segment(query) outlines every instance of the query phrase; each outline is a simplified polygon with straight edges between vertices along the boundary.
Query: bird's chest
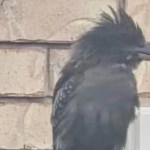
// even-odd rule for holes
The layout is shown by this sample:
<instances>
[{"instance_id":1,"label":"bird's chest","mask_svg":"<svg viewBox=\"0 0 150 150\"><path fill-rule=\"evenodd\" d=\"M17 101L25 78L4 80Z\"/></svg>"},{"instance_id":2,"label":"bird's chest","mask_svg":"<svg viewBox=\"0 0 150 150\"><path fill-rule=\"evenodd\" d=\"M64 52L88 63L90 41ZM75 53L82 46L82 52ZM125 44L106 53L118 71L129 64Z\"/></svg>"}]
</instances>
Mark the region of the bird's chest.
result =
<instances>
[{"instance_id":1,"label":"bird's chest","mask_svg":"<svg viewBox=\"0 0 150 150\"><path fill-rule=\"evenodd\" d=\"M119 98L119 100L126 96L127 97L136 94L136 87L134 78L131 71L128 70L124 68L120 68L120 66L112 67L104 67L98 66L96 67L88 70L84 73L84 77L82 83L77 87L76 91L77 99L91 101L91 100L98 101L100 100L105 102L106 101L113 98L116 99L116 102Z\"/></svg>"}]
</instances>

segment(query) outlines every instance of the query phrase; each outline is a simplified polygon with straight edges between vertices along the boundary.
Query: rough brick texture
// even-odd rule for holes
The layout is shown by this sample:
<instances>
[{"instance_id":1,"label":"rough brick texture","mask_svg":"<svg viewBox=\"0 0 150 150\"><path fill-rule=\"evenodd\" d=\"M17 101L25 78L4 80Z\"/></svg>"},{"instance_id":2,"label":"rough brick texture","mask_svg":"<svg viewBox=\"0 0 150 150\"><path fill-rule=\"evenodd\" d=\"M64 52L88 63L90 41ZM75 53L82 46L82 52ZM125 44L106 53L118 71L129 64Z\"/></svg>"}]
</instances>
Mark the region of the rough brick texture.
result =
<instances>
[{"instance_id":1,"label":"rough brick texture","mask_svg":"<svg viewBox=\"0 0 150 150\"><path fill-rule=\"evenodd\" d=\"M0 49L0 85L1 83L0 90L0 95L3 96L34 96L38 97L41 96L45 96L47 89L47 67L46 63L47 61L46 50L35 48L29 47L31 48L25 48L19 49L21 48L11 49Z\"/></svg>"},{"instance_id":2,"label":"rough brick texture","mask_svg":"<svg viewBox=\"0 0 150 150\"><path fill-rule=\"evenodd\" d=\"M1 118L0 125L0 148L7 149L20 149L25 148L32 149L50 149L52 148L51 129L50 119L51 109L51 103L49 99L44 99L44 102L42 103L39 101L43 101L43 99L38 99L38 102L31 102L26 99L19 99L19 100L23 102L18 103L17 101L18 99L1 99L0 104L0 120Z\"/></svg>"},{"instance_id":3,"label":"rough brick texture","mask_svg":"<svg viewBox=\"0 0 150 150\"><path fill-rule=\"evenodd\" d=\"M73 0L25 0L27 1L21 0L0 0L0 26L2 26L2 32L0 29L0 36L1 32L6 33L1 36L1 39L16 39L20 38L37 39L49 39L66 27L68 24L80 22L80 19L83 23L86 17L94 17L99 14L99 10L102 9L108 9L107 7L108 3L110 5L116 6L116 0L79 0L78 2Z\"/></svg>"}]
</instances>

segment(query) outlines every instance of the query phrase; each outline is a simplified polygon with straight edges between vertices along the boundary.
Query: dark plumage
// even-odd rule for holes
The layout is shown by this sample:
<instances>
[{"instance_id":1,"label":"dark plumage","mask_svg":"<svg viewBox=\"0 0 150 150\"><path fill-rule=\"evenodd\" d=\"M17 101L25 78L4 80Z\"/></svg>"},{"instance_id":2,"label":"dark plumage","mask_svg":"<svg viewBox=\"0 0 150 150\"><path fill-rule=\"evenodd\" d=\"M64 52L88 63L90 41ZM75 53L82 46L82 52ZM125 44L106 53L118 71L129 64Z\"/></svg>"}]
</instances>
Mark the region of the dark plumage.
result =
<instances>
[{"instance_id":1,"label":"dark plumage","mask_svg":"<svg viewBox=\"0 0 150 150\"><path fill-rule=\"evenodd\" d=\"M136 48L144 47L145 43L144 37L139 26L135 24L131 18L123 10L119 10L117 14L112 8L110 8L114 17L112 17L106 13L102 13L102 18L100 22L97 22L96 26L76 41L72 48L73 52L71 59L67 63L61 72L62 74L56 85L54 92L52 117L53 129L53 138L54 150L122 150L126 142L126 135L129 124L135 117L135 108L139 106L138 94L137 93L136 84L132 70L137 66L140 61Z\"/></svg>"}]
</instances>

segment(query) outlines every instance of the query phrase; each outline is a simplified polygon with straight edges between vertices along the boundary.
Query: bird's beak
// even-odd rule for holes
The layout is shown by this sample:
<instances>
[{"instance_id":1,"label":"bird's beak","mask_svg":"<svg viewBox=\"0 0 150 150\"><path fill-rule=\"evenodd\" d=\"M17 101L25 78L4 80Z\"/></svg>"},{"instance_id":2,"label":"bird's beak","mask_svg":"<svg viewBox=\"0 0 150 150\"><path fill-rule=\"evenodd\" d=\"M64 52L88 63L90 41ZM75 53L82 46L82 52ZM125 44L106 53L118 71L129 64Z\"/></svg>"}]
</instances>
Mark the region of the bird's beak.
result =
<instances>
[{"instance_id":1,"label":"bird's beak","mask_svg":"<svg viewBox=\"0 0 150 150\"><path fill-rule=\"evenodd\" d=\"M147 60L150 61L150 44L146 44L142 47L136 48L135 50L138 54L139 58L143 60Z\"/></svg>"}]
</instances>

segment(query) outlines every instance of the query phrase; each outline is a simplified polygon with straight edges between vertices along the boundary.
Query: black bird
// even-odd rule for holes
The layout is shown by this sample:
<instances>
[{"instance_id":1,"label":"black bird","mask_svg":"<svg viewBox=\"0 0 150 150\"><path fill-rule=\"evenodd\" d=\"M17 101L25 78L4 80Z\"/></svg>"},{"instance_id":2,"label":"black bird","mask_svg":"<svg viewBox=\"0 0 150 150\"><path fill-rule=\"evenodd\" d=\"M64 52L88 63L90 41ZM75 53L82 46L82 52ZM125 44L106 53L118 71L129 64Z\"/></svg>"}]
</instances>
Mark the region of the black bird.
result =
<instances>
[{"instance_id":1,"label":"black bird","mask_svg":"<svg viewBox=\"0 0 150 150\"><path fill-rule=\"evenodd\" d=\"M103 11L101 21L97 21L96 25L89 31L83 35L73 44L72 48L73 52L72 56L62 70L61 75L55 87L53 98L52 123L53 125L53 142L54 150L122 150L126 143L126 137L129 124L135 117L135 108L139 108L139 103L135 79L132 71L136 68L143 58L145 56L150 54L150 46L146 45L144 37L141 28L135 24L131 17L123 10L114 11L114 9L110 7L112 13L112 17Z\"/></svg>"}]
</instances>

